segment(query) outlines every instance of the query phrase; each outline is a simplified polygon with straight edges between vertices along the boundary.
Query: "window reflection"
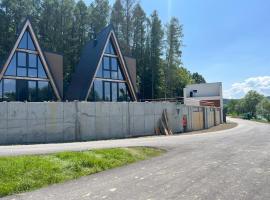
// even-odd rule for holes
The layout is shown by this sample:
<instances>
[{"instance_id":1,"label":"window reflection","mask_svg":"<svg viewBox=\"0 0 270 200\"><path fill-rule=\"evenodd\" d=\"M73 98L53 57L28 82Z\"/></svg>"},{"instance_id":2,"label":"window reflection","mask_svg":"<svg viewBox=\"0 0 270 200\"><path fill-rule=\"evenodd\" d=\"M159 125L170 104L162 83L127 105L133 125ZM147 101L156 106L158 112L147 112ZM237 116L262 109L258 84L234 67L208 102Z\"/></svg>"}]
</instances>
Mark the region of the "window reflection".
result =
<instances>
[{"instance_id":1,"label":"window reflection","mask_svg":"<svg viewBox=\"0 0 270 200\"><path fill-rule=\"evenodd\" d=\"M27 49L35 51L36 50L35 45L34 46L33 40L30 33L27 31L26 31L23 36L19 44L18 48L23 49Z\"/></svg>"},{"instance_id":2,"label":"window reflection","mask_svg":"<svg viewBox=\"0 0 270 200\"><path fill-rule=\"evenodd\" d=\"M27 32L25 32L19 44L19 48L23 49L27 49Z\"/></svg>"},{"instance_id":3,"label":"window reflection","mask_svg":"<svg viewBox=\"0 0 270 200\"><path fill-rule=\"evenodd\" d=\"M26 53L22 52L18 52L17 54L18 58L18 66L25 67L26 67Z\"/></svg>"},{"instance_id":4,"label":"window reflection","mask_svg":"<svg viewBox=\"0 0 270 200\"><path fill-rule=\"evenodd\" d=\"M28 54L29 56L29 67L34 68L38 67L37 66L37 55L33 54Z\"/></svg>"},{"instance_id":5,"label":"window reflection","mask_svg":"<svg viewBox=\"0 0 270 200\"><path fill-rule=\"evenodd\" d=\"M118 79L120 80L124 80L122 71L120 67L118 65Z\"/></svg>"},{"instance_id":6,"label":"window reflection","mask_svg":"<svg viewBox=\"0 0 270 200\"><path fill-rule=\"evenodd\" d=\"M23 36L8 66L4 75L4 78L0 83L0 100L11 101L41 101L56 100L54 93L48 79L43 65L37 52L33 53L27 52L22 49L26 49L36 51L34 43L30 33L26 31ZM38 78L36 77L46 79L43 81L33 80L29 78ZM10 75L11 76L17 76L17 78L11 79Z\"/></svg>"},{"instance_id":7,"label":"window reflection","mask_svg":"<svg viewBox=\"0 0 270 200\"><path fill-rule=\"evenodd\" d=\"M27 68L18 67L17 70L17 76L22 76L23 77L27 76Z\"/></svg>"},{"instance_id":8,"label":"window reflection","mask_svg":"<svg viewBox=\"0 0 270 200\"><path fill-rule=\"evenodd\" d=\"M105 82L104 80L103 84L104 82L104 101L111 101L111 87L110 82Z\"/></svg>"},{"instance_id":9,"label":"window reflection","mask_svg":"<svg viewBox=\"0 0 270 200\"><path fill-rule=\"evenodd\" d=\"M124 83L119 83L119 89L118 93L119 91L119 96L118 101L126 101L127 100L126 97L126 84Z\"/></svg>"},{"instance_id":10,"label":"window reflection","mask_svg":"<svg viewBox=\"0 0 270 200\"><path fill-rule=\"evenodd\" d=\"M37 77L37 69L29 68L28 71L28 76L31 77Z\"/></svg>"},{"instance_id":11,"label":"window reflection","mask_svg":"<svg viewBox=\"0 0 270 200\"><path fill-rule=\"evenodd\" d=\"M118 66L117 59L117 58L112 57L111 60L111 70L117 71Z\"/></svg>"},{"instance_id":12,"label":"window reflection","mask_svg":"<svg viewBox=\"0 0 270 200\"><path fill-rule=\"evenodd\" d=\"M15 101L16 99L16 81L11 79L4 79L3 86L3 100L6 101Z\"/></svg>"},{"instance_id":13,"label":"window reflection","mask_svg":"<svg viewBox=\"0 0 270 200\"><path fill-rule=\"evenodd\" d=\"M35 47L30 33L28 31L28 48L29 50L33 50L34 52L35 48Z\"/></svg>"},{"instance_id":14,"label":"window reflection","mask_svg":"<svg viewBox=\"0 0 270 200\"><path fill-rule=\"evenodd\" d=\"M111 95L112 93L111 97L112 95L112 100L110 101L116 102L118 99L118 94L117 96L118 90L118 83L114 82L112 82L111 85Z\"/></svg>"},{"instance_id":15,"label":"window reflection","mask_svg":"<svg viewBox=\"0 0 270 200\"><path fill-rule=\"evenodd\" d=\"M40 58L38 58L38 77L41 78L47 78L47 76L44 70L43 64L41 62Z\"/></svg>"},{"instance_id":16,"label":"window reflection","mask_svg":"<svg viewBox=\"0 0 270 200\"><path fill-rule=\"evenodd\" d=\"M120 101L130 101L131 97L126 84L119 62L118 57L115 56L115 50L113 46L113 43L110 41L107 46L105 50L106 55L103 57L102 62L102 66L99 67L96 76L98 78L103 78L103 80L101 79L96 79L95 78L94 83L88 98L89 101L115 101L113 102Z\"/></svg>"},{"instance_id":17,"label":"window reflection","mask_svg":"<svg viewBox=\"0 0 270 200\"><path fill-rule=\"evenodd\" d=\"M2 98L3 86L2 82L4 81L0 80L0 101L2 101Z\"/></svg>"},{"instance_id":18,"label":"window reflection","mask_svg":"<svg viewBox=\"0 0 270 200\"><path fill-rule=\"evenodd\" d=\"M14 54L10 63L7 68L6 73L5 71L5 75L10 76L16 76L16 57Z\"/></svg>"},{"instance_id":19,"label":"window reflection","mask_svg":"<svg viewBox=\"0 0 270 200\"><path fill-rule=\"evenodd\" d=\"M110 58L105 56L103 59L103 69L110 70Z\"/></svg>"},{"instance_id":20,"label":"window reflection","mask_svg":"<svg viewBox=\"0 0 270 200\"><path fill-rule=\"evenodd\" d=\"M37 101L37 81L28 81L28 101L35 102L33 101Z\"/></svg>"},{"instance_id":21,"label":"window reflection","mask_svg":"<svg viewBox=\"0 0 270 200\"><path fill-rule=\"evenodd\" d=\"M26 80L16 80L16 100L19 101L26 101L28 96L28 81Z\"/></svg>"},{"instance_id":22,"label":"window reflection","mask_svg":"<svg viewBox=\"0 0 270 200\"><path fill-rule=\"evenodd\" d=\"M106 55L107 54L110 54L115 55L116 53L111 40L110 40L105 50Z\"/></svg>"},{"instance_id":23,"label":"window reflection","mask_svg":"<svg viewBox=\"0 0 270 200\"><path fill-rule=\"evenodd\" d=\"M95 101L102 101L103 99L103 88L102 81L100 80L95 80L94 83L94 97Z\"/></svg>"},{"instance_id":24,"label":"window reflection","mask_svg":"<svg viewBox=\"0 0 270 200\"><path fill-rule=\"evenodd\" d=\"M49 92L48 89L49 91L49 83L44 81L38 81L38 100L41 101L47 101L49 100L48 96Z\"/></svg>"},{"instance_id":25,"label":"window reflection","mask_svg":"<svg viewBox=\"0 0 270 200\"><path fill-rule=\"evenodd\" d=\"M96 77L98 77L102 78L103 77L102 72L102 67L100 66L99 65Z\"/></svg>"}]
</instances>

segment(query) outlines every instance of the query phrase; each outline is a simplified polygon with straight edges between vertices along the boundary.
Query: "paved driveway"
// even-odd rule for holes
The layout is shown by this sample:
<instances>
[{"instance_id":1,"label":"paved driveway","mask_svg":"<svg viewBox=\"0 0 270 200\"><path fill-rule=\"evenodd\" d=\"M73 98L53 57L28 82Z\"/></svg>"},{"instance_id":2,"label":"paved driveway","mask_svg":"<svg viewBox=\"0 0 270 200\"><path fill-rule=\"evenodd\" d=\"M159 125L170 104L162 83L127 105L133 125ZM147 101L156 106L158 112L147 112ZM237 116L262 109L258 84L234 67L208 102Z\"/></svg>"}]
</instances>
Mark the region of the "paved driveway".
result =
<instances>
[{"instance_id":1,"label":"paved driveway","mask_svg":"<svg viewBox=\"0 0 270 200\"><path fill-rule=\"evenodd\" d=\"M59 200L80 199L96 199L133 200L196 199L206 199L215 200L219 199L230 200L236 199L265 200L270 200L270 125L253 122L233 119L240 124L236 128L224 131L200 134L201 135L189 135L165 137L153 137L122 140L80 143L53 145L40 145L5 147L0 147L0 154L5 155L43 153L67 150L79 150L93 148L124 146L149 146L162 147L167 149L169 152L162 156L123 167L103 172L76 180L61 184L55 185L32 192L5 198L6 199L25 199L30 200L55 199Z\"/></svg>"}]
</instances>

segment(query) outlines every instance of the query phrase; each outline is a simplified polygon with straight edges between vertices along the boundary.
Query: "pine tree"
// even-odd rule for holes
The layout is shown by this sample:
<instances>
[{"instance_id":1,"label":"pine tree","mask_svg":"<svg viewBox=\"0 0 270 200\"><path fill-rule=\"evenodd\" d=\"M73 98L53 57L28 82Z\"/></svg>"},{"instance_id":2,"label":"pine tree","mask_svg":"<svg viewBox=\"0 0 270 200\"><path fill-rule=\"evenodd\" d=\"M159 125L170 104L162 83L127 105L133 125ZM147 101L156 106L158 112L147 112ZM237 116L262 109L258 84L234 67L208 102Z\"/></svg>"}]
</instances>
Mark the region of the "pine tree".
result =
<instances>
[{"instance_id":1,"label":"pine tree","mask_svg":"<svg viewBox=\"0 0 270 200\"><path fill-rule=\"evenodd\" d=\"M122 27L124 23L123 21L124 19L124 10L123 6L121 2L121 0L116 0L114 4L113 5L111 13L110 22L111 23L113 24L116 35L117 36L119 41L123 39L123 34L122 29L123 29Z\"/></svg>"},{"instance_id":2,"label":"pine tree","mask_svg":"<svg viewBox=\"0 0 270 200\"><path fill-rule=\"evenodd\" d=\"M74 53L73 60L73 66L77 64L79 60L79 56L84 45L88 39L88 31L90 27L89 18L89 14L88 9L86 5L83 0L79 0L76 4L74 11L74 17L72 35L72 47L74 48L73 55Z\"/></svg>"},{"instance_id":3,"label":"pine tree","mask_svg":"<svg viewBox=\"0 0 270 200\"><path fill-rule=\"evenodd\" d=\"M151 47L150 56L151 77L151 98L157 98L161 97L163 92L162 89L164 87L162 78L163 74L163 68L161 60L162 53L163 39L164 32L163 31L161 21L159 18L157 11L156 12L155 10L151 16L150 22L151 20L150 39L150 49Z\"/></svg>"},{"instance_id":4,"label":"pine tree","mask_svg":"<svg viewBox=\"0 0 270 200\"><path fill-rule=\"evenodd\" d=\"M200 83L206 83L206 82L203 76L196 72L192 74L192 77L195 83L199 84Z\"/></svg>"},{"instance_id":5,"label":"pine tree","mask_svg":"<svg viewBox=\"0 0 270 200\"><path fill-rule=\"evenodd\" d=\"M181 64L181 60L182 50L181 52L183 34L182 31L182 25L180 25L179 21L177 18L173 17L167 25L166 28L166 52L165 73L165 97L171 97L169 98L175 97L176 85L175 85L177 77L177 75L176 71L180 64Z\"/></svg>"},{"instance_id":6,"label":"pine tree","mask_svg":"<svg viewBox=\"0 0 270 200\"><path fill-rule=\"evenodd\" d=\"M129 55L131 54L132 36L133 30L132 15L135 3L135 0L122 0L122 4L124 9L124 19L123 23L122 30L123 35L124 43L122 46L122 51L125 53L123 54Z\"/></svg>"},{"instance_id":7,"label":"pine tree","mask_svg":"<svg viewBox=\"0 0 270 200\"><path fill-rule=\"evenodd\" d=\"M143 86L145 81L144 78L145 67L144 64L144 56L146 36L146 30L145 32L146 24L146 15L139 3L137 4L136 5L133 12L133 22L134 28L133 39L132 52L132 56L136 59L137 63L137 81L140 95L144 95L144 93Z\"/></svg>"},{"instance_id":8,"label":"pine tree","mask_svg":"<svg viewBox=\"0 0 270 200\"><path fill-rule=\"evenodd\" d=\"M71 73L74 66L74 52L72 44L73 38L73 22L74 16L75 0L44 0L41 5L41 14L39 24L39 34L41 38L40 40L42 47L51 51L63 53L64 57L64 86L66 87L70 79Z\"/></svg>"},{"instance_id":9,"label":"pine tree","mask_svg":"<svg viewBox=\"0 0 270 200\"><path fill-rule=\"evenodd\" d=\"M89 9L91 25L90 34L90 38L94 38L96 34L102 30L108 24L110 11L109 1L107 0L95 0L95 1L91 3Z\"/></svg>"}]
</instances>

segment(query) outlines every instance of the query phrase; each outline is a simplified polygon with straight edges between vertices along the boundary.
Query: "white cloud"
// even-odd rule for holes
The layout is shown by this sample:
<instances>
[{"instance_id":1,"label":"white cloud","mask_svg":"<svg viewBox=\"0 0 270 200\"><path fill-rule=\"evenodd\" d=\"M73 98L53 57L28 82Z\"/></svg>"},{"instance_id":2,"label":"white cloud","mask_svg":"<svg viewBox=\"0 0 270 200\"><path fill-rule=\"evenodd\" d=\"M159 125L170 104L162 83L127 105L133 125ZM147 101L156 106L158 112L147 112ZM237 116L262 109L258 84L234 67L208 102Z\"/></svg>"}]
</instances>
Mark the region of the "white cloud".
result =
<instances>
[{"instance_id":1,"label":"white cloud","mask_svg":"<svg viewBox=\"0 0 270 200\"><path fill-rule=\"evenodd\" d=\"M232 84L231 88L227 90L224 90L224 98L242 98L248 91L253 90L254 90L266 96L270 96L270 76L259 76L257 77L252 77L245 80L243 82L237 83Z\"/></svg>"}]
</instances>

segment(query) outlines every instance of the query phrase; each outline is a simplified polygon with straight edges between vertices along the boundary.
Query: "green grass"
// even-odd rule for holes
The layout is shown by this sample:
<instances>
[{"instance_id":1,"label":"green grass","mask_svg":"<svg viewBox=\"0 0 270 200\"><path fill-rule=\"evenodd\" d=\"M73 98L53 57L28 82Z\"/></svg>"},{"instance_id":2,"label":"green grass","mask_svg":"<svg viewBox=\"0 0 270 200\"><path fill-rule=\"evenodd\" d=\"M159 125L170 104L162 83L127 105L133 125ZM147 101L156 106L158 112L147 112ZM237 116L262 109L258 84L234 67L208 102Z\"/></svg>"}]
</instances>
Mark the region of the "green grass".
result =
<instances>
[{"instance_id":1,"label":"green grass","mask_svg":"<svg viewBox=\"0 0 270 200\"><path fill-rule=\"evenodd\" d=\"M266 121L267 120L257 119L251 119L251 121L259 122L263 123L270 124L270 122Z\"/></svg>"},{"instance_id":2,"label":"green grass","mask_svg":"<svg viewBox=\"0 0 270 200\"><path fill-rule=\"evenodd\" d=\"M108 149L92 150L80 152L67 152L45 155L26 156L6 157L0 157L0 197L32 190L46 186L51 184L58 183L99 172L109 169L121 166L152 157L160 155L164 151L159 149L143 147L133 147L131 148L118 148Z\"/></svg>"}]
</instances>

